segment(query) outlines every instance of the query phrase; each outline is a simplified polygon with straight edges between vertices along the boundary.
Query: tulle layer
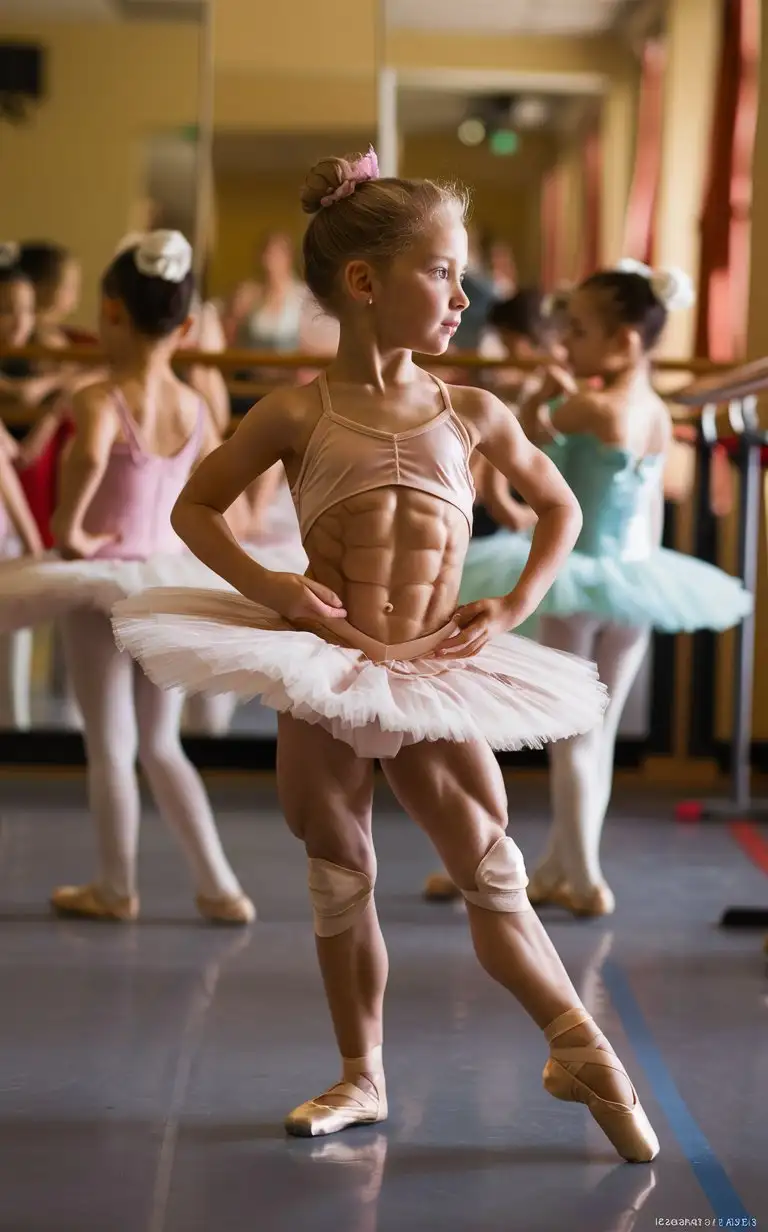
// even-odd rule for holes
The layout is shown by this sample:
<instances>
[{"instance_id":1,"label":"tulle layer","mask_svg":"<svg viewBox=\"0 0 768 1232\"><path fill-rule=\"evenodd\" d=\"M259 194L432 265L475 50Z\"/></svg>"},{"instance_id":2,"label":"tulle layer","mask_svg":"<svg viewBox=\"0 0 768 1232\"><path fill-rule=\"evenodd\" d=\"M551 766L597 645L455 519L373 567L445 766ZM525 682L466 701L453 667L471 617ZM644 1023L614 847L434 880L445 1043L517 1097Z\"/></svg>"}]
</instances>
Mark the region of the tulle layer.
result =
<instances>
[{"instance_id":1,"label":"tulle layer","mask_svg":"<svg viewBox=\"0 0 768 1232\"><path fill-rule=\"evenodd\" d=\"M724 630L737 624L752 611L753 599L740 582L718 568L689 555L659 548L644 560L629 561L607 556L594 557L575 551L568 558L535 615L565 616L583 612L628 625L650 625L663 632L691 632L699 629ZM473 544L463 572L460 599L464 603L481 598L505 595L515 586L529 555L530 537L502 531Z\"/></svg>"},{"instance_id":2,"label":"tulle layer","mask_svg":"<svg viewBox=\"0 0 768 1232\"><path fill-rule=\"evenodd\" d=\"M144 561L112 560L105 559L64 561L55 552L38 559L25 558L0 562L0 633L49 622L79 607L94 608L108 614L119 599L150 588L163 586L222 587L222 580L189 552L174 554L158 554Z\"/></svg>"},{"instance_id":3,"label":"tulle layer","mask_svg":"<svg viewBox=\"0 0 768 1232\"><path fill-rule=\"evenodd\" d=\"M188 692L234 692L244 699L258 695L264 704L308 722L318 723L366 757L392 757L405 743L443 739L459 742L482 739L501 751L535 746L590 730L600 718L608 698L592 664L510 634L500 636L471 659L447 661L433 658L374 663L358 650L326 642L313 633L296 630L279 615L232 592L167 589L135 595L116 604L112 621L118 643L139 660L149 677L161 687L180 687Z\"/></svg>"}]
</instances>

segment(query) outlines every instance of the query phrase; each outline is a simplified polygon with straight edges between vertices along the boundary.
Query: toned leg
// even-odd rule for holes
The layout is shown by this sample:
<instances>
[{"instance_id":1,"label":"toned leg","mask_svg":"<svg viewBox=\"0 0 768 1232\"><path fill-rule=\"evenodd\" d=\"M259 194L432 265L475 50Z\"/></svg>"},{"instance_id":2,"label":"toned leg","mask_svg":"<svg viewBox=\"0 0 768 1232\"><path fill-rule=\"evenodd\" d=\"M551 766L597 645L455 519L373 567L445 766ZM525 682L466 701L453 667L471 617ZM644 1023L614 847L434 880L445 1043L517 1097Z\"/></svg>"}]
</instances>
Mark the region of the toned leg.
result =
<instances>
[{"instance_id":1,"label":"toned leg","mask_svg":"<svg viewBox=\"0 0 768 1232\"><path fill-rule=\"evenodd\" d=\"M285 1123L290 1133L307 1136L331 1133L355 1124L384 1120L386 1112L382 1057L383 1029L383 1002L388 970L387 955L374 904L376 865L371 829L373 764L356 756L348 745L331 737L323 728L280 715L278 739L278 787L281 805L291 832L304 843L309 865L309 881L319 963L342 1062L342 1081L335 1088L295 1110Z\"/></svg>"},{"instance_id":2,"label":"toned leg","mask_svg":"<svg viewBox=\"0 0 768 1232\"><path fill-rule=\"evenodd\" d=\"M648 1160L658 1151L658 1144L623 1067L583 1006L548 935L528 903L524 863L519 849L506 834L507 802L502 775L489 746L479 743L426 742L403 749L395 759L381 763L388 781L405 810L427 832L451 877L466 898L473 943L479 960L490 975L512 993L554 1046L543 1077L548 1090L559 1098L584 1101L621 1154L629 1160Z\"/></svg>"}]
</instances>

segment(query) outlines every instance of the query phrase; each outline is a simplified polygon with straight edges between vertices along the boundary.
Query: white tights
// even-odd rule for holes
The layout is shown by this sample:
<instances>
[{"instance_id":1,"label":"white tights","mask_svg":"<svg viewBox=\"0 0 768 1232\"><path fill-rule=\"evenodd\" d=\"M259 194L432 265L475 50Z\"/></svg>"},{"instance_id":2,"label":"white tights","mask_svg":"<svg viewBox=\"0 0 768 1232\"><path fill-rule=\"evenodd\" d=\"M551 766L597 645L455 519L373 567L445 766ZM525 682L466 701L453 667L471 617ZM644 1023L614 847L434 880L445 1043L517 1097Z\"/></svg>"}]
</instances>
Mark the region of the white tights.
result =
<instances>
[{"instance_id":1,"label":"white tights","mask_svg":"<svg viewBox=\"0 0 768 1232\"><path fill-rule=\"evenodd\" d=\"M109 895L121 897L136 893L136 870L140 812L140 796L135 764L137 755L161 814L169 824L188 861L199 893L216 899L241 894L239 883L225 856L202 781L180 746L179 725L183 694L160 690L148 680L128 655L117 650L108 618L101 613L81 609L63 620L65 660L82 714L88 763L89 806L96 827L100 866L98 883Z\"/></svg>"},{"instance_id":2,"label":"white tights","mask_svg":"<svg viewBox=\"0 0 768 1232\"><path fill-rule=\"evenodd\" d=\"M209 736L225 736L229 730L239 699L235 693L211 694L202 693L189 695L183 707L182 728L185 734Z\"/></svg>"},{"instance_id":3,"label":"white tights","mask_svg":"<svg viewBox=\"0 0 768 1232\"><path fill-rule=\"evenodd\" d=\"M596 662L600 678L607 687L610 698L602 723L584 735L557 742L549 747L552 820L547 851L535 874L537 885L548 888L565 879L576 895L586 894L603 881L599 857L601 834L612 791L614 751L619 723L632 686L646 654L650 635L649 628L621 625L586 616L577 615L566 618L546 617L541 619L538 640L543 644Z\"/></svg>"},{"instance_id":4,"label":"white tights","mask_svg":"<svg viewBox=\"0 0 768 1232\"><path fill-rule=\"evenodd\" d=\"M0 727L26 731L31 725L31 682L33 639L30 628L0 636Z\"/></svg>"}]
</instances>

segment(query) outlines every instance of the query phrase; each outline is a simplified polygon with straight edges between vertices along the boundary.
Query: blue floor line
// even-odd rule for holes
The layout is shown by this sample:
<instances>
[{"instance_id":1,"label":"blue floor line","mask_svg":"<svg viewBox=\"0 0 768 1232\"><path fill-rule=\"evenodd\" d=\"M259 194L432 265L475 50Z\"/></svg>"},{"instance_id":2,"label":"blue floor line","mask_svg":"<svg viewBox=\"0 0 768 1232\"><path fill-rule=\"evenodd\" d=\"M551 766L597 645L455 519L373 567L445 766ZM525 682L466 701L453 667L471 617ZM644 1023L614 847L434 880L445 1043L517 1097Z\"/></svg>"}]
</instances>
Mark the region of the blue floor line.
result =
<instances>
[{"instance_id":1,"label":"blue floor line","mask_svg":"<svg viewBox=\"0 0 768 1232\"><path fill-rule=\"evenodd\" d=\"M696 1177L722 1227L752 1227L756 1225L733 1186L724 1168L682 1097L650 1029L626 976L619 965L611 959L603 963L601 972L603 981L653 1093ZM749 1222L737 1224L736 1219Z\"/></svg>"}]
</instances>

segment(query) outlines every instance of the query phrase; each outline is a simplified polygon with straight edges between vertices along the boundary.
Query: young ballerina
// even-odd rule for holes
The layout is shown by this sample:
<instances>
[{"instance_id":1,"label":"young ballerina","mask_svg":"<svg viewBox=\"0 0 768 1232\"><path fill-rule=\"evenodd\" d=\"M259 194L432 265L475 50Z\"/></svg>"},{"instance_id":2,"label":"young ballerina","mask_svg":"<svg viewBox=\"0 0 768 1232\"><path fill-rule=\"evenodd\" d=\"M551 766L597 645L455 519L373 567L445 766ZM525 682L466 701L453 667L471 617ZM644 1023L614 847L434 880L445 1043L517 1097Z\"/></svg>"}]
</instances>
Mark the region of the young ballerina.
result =
<instances>
[{"instance_id":1,"label":"young ballerina","mask_svg":"<svg viewBox=\"0 0 768 1232\"><path fill-rule=\"evenodd\" d=\"M630 261L590 277L571 295L566 343L573 376L599 381L599 388L574 394L572 379L556 371L522 410L521 422L530 439L546 449L579 499L585 521L576 547L540 606L538 639L542 644L594 659L611 698L601 726L550 748L552 821L547 852L528 883L529 897L534 904L555 903L580 916L611 914L616 903L600 867L600 840L612 790L614 748L622 711L647 650L652 627L667 632L726 629L738 623L751 610L752 599L738 580L693 557L661 548L665 455L672 435L669 411L651 384L650 354L663 331L668 311L692 303L690 280L678 271L656 271ZM522 537L501 534L478 546L471 577L463 579L462 596L507 592L524 569L529 546ZM558 391L553 410L545 400Z\"/></svg>"},{"instance_id":2,"label":"young ballerina","mask_svg":"<svg viewBox=\"0 0 768 1232\"><path fill-rule=\"evenodd\" d=\"M19 461L20 445L0 421L0 559L6 560L20 555L41 553L43 544L14 467ZM31 692L32 634L30 629L20 629L0 638L0 725L23 731L31 726ZM32 285L18 266L18 245L2 244L0 248L0 348L21 348L29 341L34 327L34 293ZM14 356L0 357L0 398L4 404L13 407L24 400L33 379L27 362Z\"/></svg>"},{"instance_id":3,"label":"young ballerina","mask_svg":"<svg viewBox=\"0 0 768 1232\"><path fill-rule=\"evenodd\" d=\"M132 920L139 914L135 869L141 804L134 762L137 754L156 800L188 859L196 884L198 910L208 920L237 924L249 922L255 914L224 854L202 782L182 751L178 733L182 696L158 690L114 644L108 614L116 598L157 582L198 582L215 578L185 550L170 526L170 511L196 460L216 444L202 399L174 376L170 363L186 324L193 287L190 246L178 232L156 232L116 257L104 275L100 328L102 345L111 365L110 380L88 386L72 399L71 413L76 432L63 466L60 501L53 519L54 536L63 560L47 559L31 565L7 565L0 581L0 628L61 616L66 660L84 722L90 804L98 841L99 873L93 884L61 887L53 893L52 906L61 913L99 919Z\"/></svg>"},{"instance_id":4,"label":"young ballerina","mask_svg":"<svg viewBox=\"0 0 768 1232\"><path fill-rule=\"evenodd\" d=\"M374 903L376 864L371 828L373 760L377 756L402 806L426 830L465 897L475 950L486 970L516 996L552 1045L543 1080L552 1096L585 1102L620 1154L630 1160L650 1160L659 1146L621 1063L582 1005L526 894L523 858L507 831L505 787L491 747L517 747L593 727L603 708L604 696L590 665L506 633L537 607L577 536L581 517L569 489L549 460L526 440L505 405L472 386L450 390L414 364L413 352L443 354L468 302L461 281L467 261L466 202L460 191L425 180L378 179L374 152L360 159L327 159L312 169L302 193L303 208L313 216L304 239L305 274L313 295L341 321L338 355L326 373L309 385L276 390L254 407L232 438L196 471L177 504L173 523L192 549L241 592L150 591L115 605L115 633L159 683L257 693L279 712L278 787L288 826L306 847L318 956L342 1062L342 1081L288 1115L287 1132L311 1137L382 1120L388 1115L381 1044L387 957ZM477 449L506 476L539 514L528 565L514 593L457 610L456 596L473 513L469 456ZM286 467L310 564L306 575L268 572L236 545L223 516L229 505L249 483L279 460Z\"/></svg>"}]
</instances>

